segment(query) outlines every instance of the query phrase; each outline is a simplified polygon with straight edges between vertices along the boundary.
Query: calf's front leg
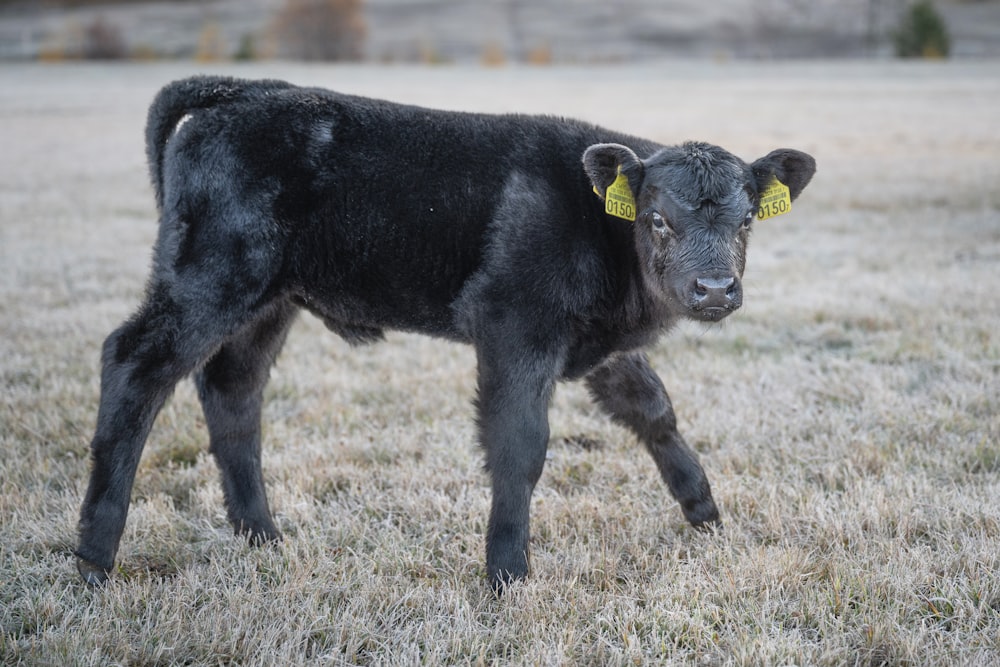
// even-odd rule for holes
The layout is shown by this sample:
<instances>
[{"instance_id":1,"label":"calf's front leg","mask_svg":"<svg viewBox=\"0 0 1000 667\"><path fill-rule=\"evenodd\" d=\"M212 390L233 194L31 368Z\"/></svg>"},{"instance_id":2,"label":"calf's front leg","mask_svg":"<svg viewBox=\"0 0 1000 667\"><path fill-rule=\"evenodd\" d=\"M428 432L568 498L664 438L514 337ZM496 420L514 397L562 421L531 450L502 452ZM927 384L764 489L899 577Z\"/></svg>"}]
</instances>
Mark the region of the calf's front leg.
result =
<instances>
[{"instance_id":1,"label":"calf's front leg","mask_svg":"<svg viewBox=\"0 0 1000 667\"><path fill-rule=\"evenodd\" d=\"M633 431L651 454L672 495L678 501L687 520L697 528L720 525L719 513L713 498L707 477L696 456L678 432L673 408L665 388L643 353L632 353L614 357L585 377L588 388L596 403L618 423Z\"/></svg>"},{"instance_id":2,"label":"calf's front leg","mask_svg":"<svg viewBox=\"0 0 1000 667\"><path fill-rule=\"evenodd\" d=\"M531 494L543 470L549 435L547 412L553 386L553 365L556 361L542 354L530 358L514 345L487 344L478 346L478 421L481 442L486 451L486 467L491 479L492 501L486 539L487 573L492 587L499 594L508 583L527 576L529 569L529 515Z\"/></svg>"}]
</instances>

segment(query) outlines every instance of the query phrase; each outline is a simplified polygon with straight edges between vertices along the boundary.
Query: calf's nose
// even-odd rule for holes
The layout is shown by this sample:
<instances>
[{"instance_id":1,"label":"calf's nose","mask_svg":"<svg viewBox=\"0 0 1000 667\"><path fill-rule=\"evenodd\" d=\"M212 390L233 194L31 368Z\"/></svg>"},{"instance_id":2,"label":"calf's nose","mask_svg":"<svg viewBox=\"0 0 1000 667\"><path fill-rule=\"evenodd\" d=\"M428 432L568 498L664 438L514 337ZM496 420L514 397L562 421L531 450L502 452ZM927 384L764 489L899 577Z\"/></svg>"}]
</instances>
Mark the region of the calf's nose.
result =
<instances>
[{"instance_id":1,"label":"calf's nose","mask_svg":"<svg viewBox=\"0 0 1000 667\"><path fill-rule=\"evenodd\" d=\"M697 309L721 308L732 310L738 308L741 302L741 289L738 279L734 276L725 276L723 277L700 277L696 279L694 287L694 304Z\"/></svg>"}]
</instances>

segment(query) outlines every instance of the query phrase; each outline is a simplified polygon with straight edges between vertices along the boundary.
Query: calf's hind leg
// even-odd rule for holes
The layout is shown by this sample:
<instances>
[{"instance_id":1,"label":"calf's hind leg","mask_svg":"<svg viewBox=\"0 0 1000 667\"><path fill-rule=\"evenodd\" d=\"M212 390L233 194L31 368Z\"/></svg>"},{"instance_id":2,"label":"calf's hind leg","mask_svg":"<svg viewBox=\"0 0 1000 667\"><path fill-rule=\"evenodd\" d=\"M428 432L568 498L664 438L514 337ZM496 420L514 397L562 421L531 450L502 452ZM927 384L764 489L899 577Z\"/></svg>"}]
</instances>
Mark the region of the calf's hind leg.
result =
<instances>
[{"instance_id":1,"label":"calf's hind leg","mask_svg":"<svg viewBox=\"0 0 1000 667\"><path fill-rule=\"evenodd\" d=\"M268 505L261 468L261 411L263 390L269 377L269 371L283 344L298 309L286 302L281 302L228 340L196 375L195 380L210 436L210 449L220 469L228 518L237 533L246 535L256 544L279 538L280 534L273 522Z\"/></svg>"},{"instance_id":2,"label":"calf's hind leg","mask_svg":"<svg viewBox=\"0 0 1000 667\"><path fill-rule=\"evenodd\" d=\"M687 520L696 527L705 527L719 524L719 513L714 501L706 475L695 454L686 444L676 427L676 420L669 397L661 381L643 354L635 353L615 357L586 376L586 382L592 396L599 406L617 422L633 431L651 454L672 495L677 499Z\"/></svg>"},{"instance_id":3,"label":"calf's hind leg","mask_svg":"<svg viewBox=\"0 0 1000 667\"><path fill-rule=\"evenodd\" d=\"M157 282L150 288L147 299L137 313L108 337L103 347L100 403L95 434L91 444L92 464L89 485L81 508L79 545L76 551L78 570L89 584L101 584L106 580L114 562L125 523L136 471L144 445L156 416L177 383L215 353L226 340L246 322L254 319L249 305L230 302L224 305L208 289L192 292L195 296L182 301L174 296L186 292L172 289L171 283Z\"/></svg>"}]
</instances>

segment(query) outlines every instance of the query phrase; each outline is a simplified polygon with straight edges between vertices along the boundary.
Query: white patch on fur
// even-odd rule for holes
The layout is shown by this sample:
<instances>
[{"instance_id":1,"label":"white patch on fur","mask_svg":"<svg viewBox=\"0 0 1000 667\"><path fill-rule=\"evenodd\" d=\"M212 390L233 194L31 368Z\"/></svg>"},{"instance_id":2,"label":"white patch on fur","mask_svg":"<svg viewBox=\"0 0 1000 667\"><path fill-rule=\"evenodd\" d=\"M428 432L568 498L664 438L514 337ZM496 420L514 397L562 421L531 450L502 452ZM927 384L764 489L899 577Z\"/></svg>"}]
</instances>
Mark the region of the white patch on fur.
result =
<instances>
[{"instance_id":1,"label":"white patch on fur","mask_svg":"<svg viewBox=\"0 0 1000 667\"><path fill-rule=\"evenodd\" d=\"M192 118L192 113L187 113L179 119L174 128L170 136L170 140L178 133L182 126Z\"/></svg>"}]
</instances>

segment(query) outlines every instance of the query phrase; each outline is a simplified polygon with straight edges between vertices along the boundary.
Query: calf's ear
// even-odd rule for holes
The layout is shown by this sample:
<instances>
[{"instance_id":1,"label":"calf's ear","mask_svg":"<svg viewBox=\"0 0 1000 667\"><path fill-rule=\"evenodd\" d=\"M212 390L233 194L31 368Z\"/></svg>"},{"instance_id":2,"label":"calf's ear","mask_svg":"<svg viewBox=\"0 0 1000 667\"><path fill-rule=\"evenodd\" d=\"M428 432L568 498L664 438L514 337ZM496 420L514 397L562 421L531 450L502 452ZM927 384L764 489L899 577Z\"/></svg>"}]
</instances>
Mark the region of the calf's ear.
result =
<instances>
[{"instance_id":1,"label":"calf's ear","mask_svg":"<svg viewBox=\"0 0 1000 667\"><path fill-rule=\"evenodd\" d=\"M619 172L626 176L633 194L637 194L642 183L644 171L643 164L636 154L629 148L620 144L607 143L590 145L586 150L582 157L584 169L599 196L604 198L608 187L616 180Z\"/></svg>"},{"instance_id":2,"label":"calf's ear","mask_svg":"<svg viewBox=\"0 0 1000 667\"><path fill-rule=\"evenodd\" d=\"M789 188L789 193L792 201L798 196L810 181L816 170L816 163L813 157L803 152L791 149L778 149L752 163L751 167L755 178L757 190L761 192L768 187L773 176Z\"/></svg>"}]
</instances>

